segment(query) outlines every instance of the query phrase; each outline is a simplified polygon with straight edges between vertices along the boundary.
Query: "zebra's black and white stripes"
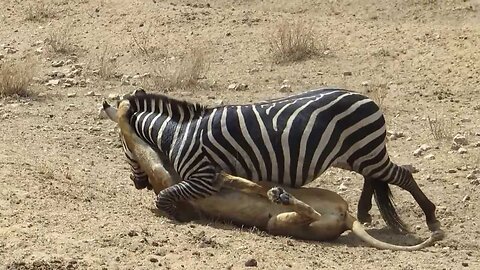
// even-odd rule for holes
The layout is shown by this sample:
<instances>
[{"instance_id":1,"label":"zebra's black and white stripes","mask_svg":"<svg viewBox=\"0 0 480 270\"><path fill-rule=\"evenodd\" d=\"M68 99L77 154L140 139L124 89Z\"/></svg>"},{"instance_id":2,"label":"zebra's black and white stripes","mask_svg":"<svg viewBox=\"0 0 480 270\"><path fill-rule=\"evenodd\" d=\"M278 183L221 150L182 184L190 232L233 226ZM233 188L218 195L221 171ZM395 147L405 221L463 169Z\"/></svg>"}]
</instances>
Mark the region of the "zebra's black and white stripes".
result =
<instances>
[{"instance_id":1,"label":"zebra's black and white stripes","mask_svg":"<svg viewBox=\"0 0 480 270\"><path fill-rule=\"evenodd\" d=\"M131 123L140 137L162 152L183 181L162 191L158 196L157 205L168 212L173 212L172 202L206 197L217 191L215 184L215 175L218 168L227 173L256 181L268 181L294 187L298 187L312 181L331 166L344 168L355 171L363 175L367 181L380 181L389 187L386 183L398 185L414 194L418 188L409 171L391 162L385 147L385 120L379 107L369 98L357 93L340 89L320 89L270 101L244 105L231 105L212 108L173 99L164 96L141 93L128 97L131 107Z\"/></svg>"}]
</instances>

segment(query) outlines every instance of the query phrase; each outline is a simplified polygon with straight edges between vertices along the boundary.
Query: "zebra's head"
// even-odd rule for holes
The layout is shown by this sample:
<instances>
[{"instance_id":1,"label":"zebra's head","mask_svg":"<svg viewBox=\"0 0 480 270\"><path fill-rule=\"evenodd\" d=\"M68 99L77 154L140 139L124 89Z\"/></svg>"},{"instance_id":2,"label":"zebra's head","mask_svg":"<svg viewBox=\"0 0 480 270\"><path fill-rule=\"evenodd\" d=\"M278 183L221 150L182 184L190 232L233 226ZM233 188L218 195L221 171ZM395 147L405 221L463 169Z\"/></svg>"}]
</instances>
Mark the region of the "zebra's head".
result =
<instances>
[{"instance_id":1,"label":"zebra's head","mask_svg":"<svg viewBox=\"0 0 480 270\"><path fill-rule=\"evenodd\" d=\"M138 163L134 154L131 152L126 143L121 132L119 132L120 139L121 139L124 152L131 169L131 173L130 178L134 183L136 189L142 189L146 188L150 191L152 188L148 176ZM103 109L109 119L116 123L118 123L117 109L113 107L105 100L103 103ZM120 102L116 105L120 104L121 100Z\"/></svg>"}]
</instances>

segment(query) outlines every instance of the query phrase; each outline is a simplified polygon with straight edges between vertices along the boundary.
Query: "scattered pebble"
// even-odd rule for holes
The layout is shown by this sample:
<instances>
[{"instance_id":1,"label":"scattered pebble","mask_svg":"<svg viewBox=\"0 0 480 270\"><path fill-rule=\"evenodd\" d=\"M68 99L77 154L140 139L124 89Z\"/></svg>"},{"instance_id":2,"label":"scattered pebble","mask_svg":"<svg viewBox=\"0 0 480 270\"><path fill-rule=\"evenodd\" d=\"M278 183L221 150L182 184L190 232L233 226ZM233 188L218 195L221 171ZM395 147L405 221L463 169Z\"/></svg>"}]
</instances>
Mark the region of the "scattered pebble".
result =
<instances>
[{"instance_id":1,"label":"scattered pebble","mask_svg":"<svg viewBox=\"0 0 480 270\"><path fill-rule=\"evenodd\" d=\"M4 55L0 53L0 60L1 60L6 57Z\"/></svg>"},{"instance_id":2,"label":"scattered pebble","mask_svg":"<svg viewBox=\"0 0 480 270\"><path fill-rule=\"evenodd\" d=\"M69 98L71 98L76 97L76 93L68 93L67 96Z\"/></svg>"},{"instance_id":3,"label":"scattered pebble","mask_svg":"<svg viewBox=\"0 0 480 270\"><path fill-rule=\"evenodd\" d=\"M453 139L453 143L460 145L462 145L463 146L468 144L468 142L465 136L461 134L456 134L458 135L455 135Z\"/></svg>"},{"instance_id":4,"label":"scattered pebble","mask_svg":"<svg viewBox=\"0 0 480 270\"><path fill-rule=\"evenodd\" d=\"M64 65L64 61L62 60L58 60L60 61L53 61L51 65L53 67L60 67Z\"/></svg>"},{"instance_id":5,"label":"scattered pebble","mask_svg":"<svg viewBox=\"0 0 480 270\"><path fill-rule=\"evenodd\" d=\"M53 80L48 80L48 82L44 85L49 86L55 86L59 85L60 81L59 79L51 79Z\"/></svg>"},{"instance_id":6,"label":"scattered pebble","mask_svg":"<svg viewBox=\"0 0 480 270\"><path fill-rule=\"evenodd\" d=\"M279 92L283 93L292 92L291 86L287 84L284 84L280 87Z\"/></svg>"},{"instance_id":7,"label":"scattered pebble","mask_svg":"<svg viewBox=\"0 0 480 270\"><path fill-rule=\"evenodd\" d=\"M468 174L466 178L470 180L477 179L477 175L476 174L472 172L473 173Z\"/></svg>"},{"instance_id":8,"label":"scattered pebble","mask_svg":"<svg viewBox=\"0 0 480 270\"><path fill-rule=\"evenodd\" d=\"M227 89L229 90L238 91L245 91L248 87L248 85L247 84L239 83L232 83L234 84L230 84Z\"/></svg>"},{"instance_id":9,"label":"scattered pebble","mask_svg":"<svg viewBox=\"0 0 480 270\"><path fill-rule=\"evenodd\" d=\"M474 180L470 181L470 184L477 186L480 184L480 180L478 179L472 179Z\"/></svg>"},{"instance_id":10,"label":"scattered pebble","mask_svg":"<svg viewBox=\"0 0 480 270\"><path fill-rule=\"evenodd\" d=\"M459 183L455 183L453 184L454 188L459 188Z\"/></svg>"},{"instance_id":11,"label":"scattered pebble","mask_svg":"<svg viewBox=\"0 0 480 270\"><path fill-rule=\"evenodd\" d=\"M94 91L90 91L86 93L85 96L95 96L96 95Z\"/></svg>"},{"instance_id":12,"label":"scattered pebble","mask_svg":"<svg viewBox=\"0 0 480 270\"><path fill-rule=\"evenodd\" d=\"M368 86L369 85L369 81L364 81L360 83L362 84L360 85L364 86Z\"/></svg>"},{"instance_id":13,"label":"scattered pebble","mask_svg":"<svg viewBox=\"0 0 480 270\"><path fill-rule=\"evenodd\" d=\"M255 267L257 266L257 262L256 260L252 258L253 259L250 259L245 262L245 266L248 267Z\"/></svg>"},{"instance_id":14,"label":"scattered pebble","mask_svg":"<svg viewBox=\"0 0 480 270\"><path fill-rule=\"evenodd\" d=\"M462 147L461 147L456 151L460 154L464 154L468 152L467 149L466 149Z\"/></svg>"},{"instance_id":15,"label":"scattered pebble","mask_svg":"<svg viewBox=\"0 0 480 270\"><path fill-rule=\"evenodd\" d=\"M131 237L136 236L138 236L138 233L136 231L132 230L128 232L127 235Z\"/></svg>"},{"instance_id":16,"label":"scattered pebble","mask_svg":"<svg viewBox=\"0 0 480 270\"><path fill-rule=\"evenodd\" d=\"M462 202L465 202L470 200L470 196L469 195L465 195L462 200Z\"/></svg>"},{"instance_id":17,"label":"scattered pebble","mask_svg":"<svg viewBox=\"0 0 480 270\"><path fill-rule=\"evenodd\" d=\"M343 71L343 76L352 76L352 72L350 71L345 71L344 73Z\"/></svg>"},{"instance_id":18,"label":"scattered pebble","mask_svg":"<svg viewBox=\"0 0 480 270\"><path fill-rule=\"evenodd\" d=\"M458 171L455 169L451 169L447 170L447 173L455 173Z\"/></svg>"},{"instance_id":19,"label":"scattered pebble","mask_svg":"<svg viewBox=\"0 0 480 270\"><path fill-rule=\"evenodd\" d=\"M149 260L150 262L154 263L158 262L158 259L154 257L150 257Z\"/></svg>"},{"instance_id":20,"label":"scattered pebble","mask_svg":"<svg viewBox=\"0 0 480 270\"><path fill-rule=\"evenodd\" d=\"M435 158L436 157L432 154L429 154L424 157L424 158L428 160L434 160Z\"/></svg>"}]
</instances>

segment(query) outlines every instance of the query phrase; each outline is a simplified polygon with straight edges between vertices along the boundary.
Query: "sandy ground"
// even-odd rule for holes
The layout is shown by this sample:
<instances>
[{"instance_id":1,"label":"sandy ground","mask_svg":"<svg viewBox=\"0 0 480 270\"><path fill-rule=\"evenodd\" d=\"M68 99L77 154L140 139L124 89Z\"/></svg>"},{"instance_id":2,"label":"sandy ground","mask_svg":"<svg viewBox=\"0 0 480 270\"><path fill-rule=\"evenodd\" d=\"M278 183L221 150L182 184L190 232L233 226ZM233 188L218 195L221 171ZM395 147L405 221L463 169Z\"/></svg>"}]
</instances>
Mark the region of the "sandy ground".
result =
<instances>
[{"instance_id":1,"label":"sandy ground","mask_svg":"<svg viewBox=\"0 0 480 270\"><path fill-rule=\"evenodd\" d=\"M0 265L6 269L206 269L244 269L246 260L255 259L259 269L433 269L480 269L479 190L480 173L472 174L480 165L480 2L467 0L333 1L207 1L87 0L70 1L56 0L34 1L2 0L0 10L0 51L5 61L29 61L36 80L30 88L40 96L29 98L0 98ZM329 243L308 242L271 236L254 229L244 229L214 222L197 222L177 224L159 215L155 209L153 192L137 191L129 179L129 173L113 123L97 116L101 102L110 95L130 92L143 83L138 79L123 77L171 69L174 63L186 56L192 48L203 48L208 68L202 81L203 89L170 90L169 95L206 104L240 103L287 95L278 91L283 81L288 80L293 92L328 85L340 86L368 94L380 101L386 115L389 129L406 135L387 144L392 157L399 164L413 164L419 171L415 176L422 189L438 205L438 215L447 234L446 239L422 251L408 253L374 250L348 233ZM301 20L312 27L322 52L309 60L281 65L273 63L269 51L269 35L279 23L285 21ZM368 231L380 239L397 244L411 244L428 235L422 212L408 193L394 188L399 213L416 234L407 236L395 234L387 229L374 206L374 221ZM355 212L362 181L358 175L339 170L330 170L312 185L340 191ZM463 154L451 149L453 135L462 133L468 141ZM70 46L65 54L52 52L48 39L62 39ZM427 118L435 119L448 138L434 139ZM46 86L56 71L64 72L74 80L60 79L59 85ZM248 84L246 91L227 90L231 82ZM425 143L432 148L416 158L412 153ZM41 10L46 18L30 18ZM116 76L97 75L102 69ZM102 56L115 61L102 64ZM65 61L60 67L52 67L56 61ZM92 90L98 95L84 96Z\"/></svg>"}]
</instances>

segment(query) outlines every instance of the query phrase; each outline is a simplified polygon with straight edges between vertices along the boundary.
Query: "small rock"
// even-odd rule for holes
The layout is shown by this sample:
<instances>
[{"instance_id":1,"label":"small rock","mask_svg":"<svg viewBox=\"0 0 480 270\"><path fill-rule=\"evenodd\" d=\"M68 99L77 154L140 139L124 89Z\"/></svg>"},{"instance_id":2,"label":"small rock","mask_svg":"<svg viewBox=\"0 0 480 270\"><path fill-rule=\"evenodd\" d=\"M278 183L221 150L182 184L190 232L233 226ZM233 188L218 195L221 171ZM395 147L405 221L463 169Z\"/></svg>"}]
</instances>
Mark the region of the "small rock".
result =
<instances>
[{"instance_id":1,"label":"small rock","mask_svg":"<svg viewBox=\"0 0 480 270\"><path fill-rule=\"evenodd\" d=\"M466 149L462 147L461 147L456 151L460 154L464 154L468 152L467 149Z\"/></svg>"},{"instance_id":2,"label":"small rock","mask_svg":"<svg viewBox=\"0 0 480 270\"><path fill-rule=\"evenodd\" d=\"M435 158L436 157L432 154L429 154L424 157L424 158L428 160L434 160Z\"/></svg>"},{"instance_id":3,"label":"small rock","mask_svg":"<svg viewBox=\"0 0 480 270\"><path fill-rule=\"evenodd\" d=\"M345 191L349 188L342 182L339 187L338 186L339 191Z\"/></svg>"},{"instance_id":4,"label":"small rock","mask_svg":"<svg viewBox=\"0 0 480 270\"><path fill-rule=\"evenodd\" d=\"M158 259L154 257L150 257L149 260L150 262L154 263L158 262Z\"/></svg>"},{"instance_id":5,"label":"small rock","mask_svg":"<svg viewBox=\"0 0 480 270\"><path fill-rule=\"evenodd\" d=\"M95 96L96 95L94 91L90 91L86 93L85 96Z\"/></svg>"},{"instance_id":6,"label":"small rock","mask_svg":"<svg viewBox=\"0 0 480 270\"><path fill-rule=\"evenodd\" d=\"M360 83L362 84L360 85L364 86L368 86L369 85L369 81L364 81Z\"/></svg>"},{"instance_id":7,"label":"small rock","mask_svg":"<svg viewBox=\"0 0 480 270\"><path fill-rule=\"evenodd\" d=\"M252 258L253 259L250 259L245 262L245 266L248 267L255 267L257 266L257 262L256 260Z\"/></svg>"},{"instance_id":8,"label":"small rock","mask_svg":"<svg viewBox=\"0 0 480 270\"><path fill-rule=\"evenodd\" d=\"M462 200L462 202L465 202L470 200L470 196L469 195L465 195Z\"/></svg>"},{"instance_id":9,"label":"small rock","mask_svg":"<svg viewBox=\"0 0 480 270\"><path fill-rule=\"evenodd\" d=\"M460 145L454 142L453 142L451 147L449 148L452 150L456 151L460 149L462 147Z\"/></svg>"},{"instance_id":10,"label":"small rock","mask_svg":"<svg viewBox=\"0 0 480 270\"><path fill-rule=\"evenodd\" d=\"M243 91L247 89L248 87L248 85L241 83L232 83L234 84L230 84L227 89L230 90L239 91Z\"/></svg>"},{"instance_id":11,"label":"small rock","mask_svg":"<svg viewBox=\"0 0 480 270\"><path fill-rule=\"evenodd\" d=\"M454 183L453 186L455 188L459 188L459 183Z\"/></svg>"},{"instance_id":12,"label":"small rock","mask_svg":"<svg viewBox=\"0 0 480 270\"><path fill-rule=\"evenodd\" d=\"M455 173L458 171L455 169L451 169L447 170L447 173Z\"/></svg>"},{"instance_id":13,"label":"small rock","mask_svg":"<svg viewBox=\"0 0 480 270\"><path fill-rule=\"evenodd\" d=\"M53 61L51 66L54 67L60 67L64 65L64 61L62 60L58 60L60 61Z\"/></svg>"},{"instance_id":14,"label":"small rock","mask_svg":"<svg viewBox=\"0 0 480 270\"><path fill-rule=\"evenodd\" d=\"M465 136L461 134L458 134L454 136L453 141L455 143L459 145L462 145L463 146L468 144L468 142Z\"/></svg>"},{"instance_id":15,"label":"small rock","mask_svg":"<svg viewBox=\"0 0 480 270\"><path fill-rule=\"evenodd\" d=\"M76 97L76 93L68 93L67 96L69 98L71 98Z\"/></svg>"},{"instance_id":16,"label":"small rock","mask_svg":"<svg viewBox=\"0 0 480 270\"><path fill-rule=\"evenodd\" d=\"M136 231L132 230L128 232L127 235L131 237L136 236L138 236L138 233Z\"/></svg>"},{"instance_id":17,"label":"small rock","mask_svg":"<svg viewBox=\"0 0 480 270\"><path fill-rule=\"evenodd\" d=\"M480 141L478 142L477 142L472 146L476 147L480 147Z\"/></svg>"},{"instance_id":18,"label":"small rock","mask_svg":"<svg viewBox=\"0 0 480 270\"><path fill-rule=\"evenodd\" d=\"M0 60L4 59L6 57L4 55L0 53Z\"/></svg>"},{"instance_id":19,"label":"small rock","mask_svg":"<svg viewBox=\"0 0 480 270\"><path fill-rule=\"evenodd\" d=\"M38 55L42 54L43 52L43 47L38 47L40 48L35 49L34 53Z\"/></svg>"},{"instance_id":20,"label":"small rock","mask_svg":"<svg viewBox=\"0 0 480 270\"><path fill-rule=\"evenodd\" d=\"M462 266L464 267L468 267L469 266L468 262L462 262Z\"/></svg>"},{"instance_id":21,"label":"small rock","mask_svg":"<svg viewBox=\"0 0 480 270\"><path fill-rule=\"evenodd\" d=\"M99 75L100 74L100 70L98 69L94 70L92 72L93 75Z\"/></svg>"},{"instance_id":22,"label":"small rock","mask_svg":"<svg viewBox=\"0 0 480 270\"><path fill-rule=\"evenodd\" d=\"M469 180L477 179L477 178L476 174L472 172L472 173L469 174L465 177Z\"/></svg>"},{"instance_id":23,"label":"small rock","mask_svg":"<svg viewBox=\"0 0 480 270\"><path fill-rule=\"evenodd\" d=\"M10 47L6 47L4 48L7 54L15 54L18 50L16 48Z\"/></svg>"},{"instance_id":24,"label":"small rock","mask_svg":"<svg viewBox=\"0 0 480 270\"><path fill-rule=\"evenodd\" d=\"M420 147L421 150L423 151L427 151L431 149L431 146L430 146L426 144L422 144Z\"/></svg>"},{"instance_id":25,"label":"small rock","mask_svg":"<svg viewBox=\"0 0 480 270\"><path fill-rule=\"evenodd\" d=\"M350 71L345 71L344 73L343 71L343 76L352 76L352 72Z\"/></svg>"},{"instance_id":26,"label":"small rock","mask_svg":"<svg viewBox=\"0 0 480 270\"><path fill-rule=\"evenodd\" d=\"M285 84L281 86L279 90L279 92L283 93L292 92L291 87L290 85L286 84Z\"/></svg>"},{"instance_id":27,"label":"small rock","mask_svg":"<svg viewBox=\"0 0 480 270\"><path fill-rule=\"evenodd\" d=\"M470 181L470 184L477 186L480 184L480 180L478 179L472 179L474 180Z\"/></svg>"},{"instance_id":28,"label":"small rock","mask_svg":"<svg viewBox=\"0 0 480 270\"><path fill-rule=\"evenodd\" d=\"M413 154L415 157L419 157L419 156L423 155L424 151L423 150L419 148L420 149L416 149L413 153Z\"/></svg>"},{"instance_id":29,"label":"small rock","mask_svg":"<svg viewBox=\"0 0 480 270\"><path fill-rule=\"evenodd\" d=\"M46 84L48 86L55 86L59 85L60 81L59 79L51 79L53 80L49 80Z\"/></svg>"}]
</instances>

